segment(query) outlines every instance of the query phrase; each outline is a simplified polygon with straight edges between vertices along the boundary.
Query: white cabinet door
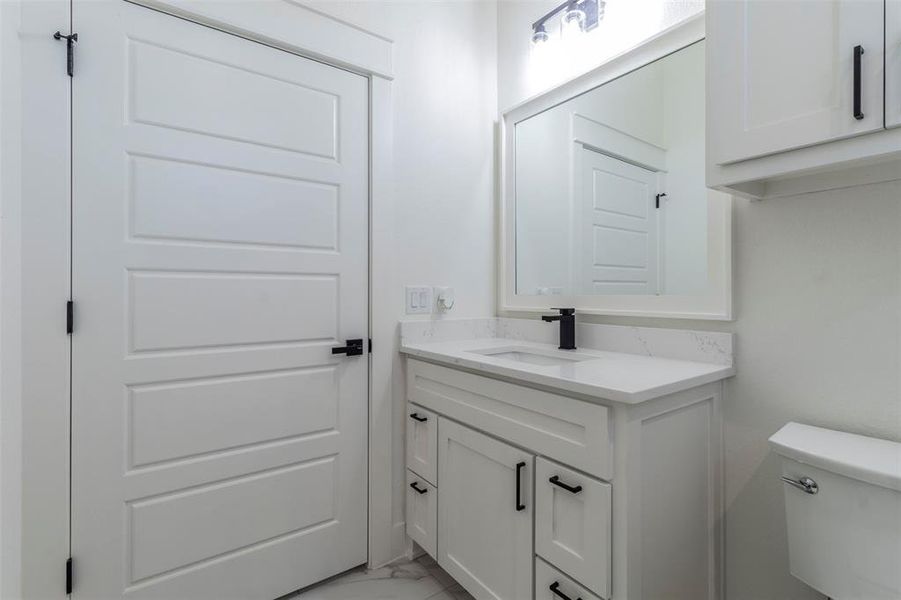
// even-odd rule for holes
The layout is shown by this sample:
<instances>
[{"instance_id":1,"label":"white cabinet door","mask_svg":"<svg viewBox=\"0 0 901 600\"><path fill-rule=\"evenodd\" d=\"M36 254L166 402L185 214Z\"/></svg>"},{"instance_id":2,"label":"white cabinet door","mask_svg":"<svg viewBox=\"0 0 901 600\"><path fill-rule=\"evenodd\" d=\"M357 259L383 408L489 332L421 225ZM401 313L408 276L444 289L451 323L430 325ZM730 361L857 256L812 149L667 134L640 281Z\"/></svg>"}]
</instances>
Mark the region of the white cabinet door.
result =
<instances>
[{"instance_id":1,"label":"white cabinet door","mask_svg":"<svg viewBox=\"0 0 901 600\"><path fill-rule=\"evenodd\" d=\"M441 417L439 421L439 478L438 563L478 600L522 600L532 597L532 480L533 458L530 454Z\"/></svg>"},{"instance_id":2,"label":"white cabinet door","mask_svg":"<svg viewBox=\"0 0 901 600\"><path fill-rule=\"evenodd\" d=\"M437 485L437 429L438 417L434 413L414 404L407 404L408 419L406 429L406 458L407 468L410 469L433 485Z\"/></svg>"},{"instance_id":3,"label":"white cabinet door","mask_svg":"<svg viewBox=\"0 0 901 600\"><path fill-rule=\"evenodd\" d=\"M883 129L884 0L713 0L707 3L707 121L708 151L714 164L725 164ZM855 106L855 50L858 45L864 50L859 62L859 107Z\"/></svg>"},{"instance_id":4,"label":"white cabinet door","mask_svg":"<svg viewBox=\"0 0 901 600\"><path fill-rule=\"evenodd\" d=\"M72 341L72 551L78 575L72 598L271 599L366 562L366 356L333 356L331 348L367 334L368 83L365 78L150 9L117 0L79 3L73 10L79 38L77 83L73 93L73 285L76 325Z\"/></svg>"},{"instance_id":5,"label":"white cabinet door","mask_svg":"<svg viewBox=\"0 0 901 600\"><path fill-rule=\"evenodd\" d=\"M885 59L886 68L885 77L885 119L887 128L901 126L901 0L886 0L885 47L886 54Z\"/></svg>"}]
</instances>

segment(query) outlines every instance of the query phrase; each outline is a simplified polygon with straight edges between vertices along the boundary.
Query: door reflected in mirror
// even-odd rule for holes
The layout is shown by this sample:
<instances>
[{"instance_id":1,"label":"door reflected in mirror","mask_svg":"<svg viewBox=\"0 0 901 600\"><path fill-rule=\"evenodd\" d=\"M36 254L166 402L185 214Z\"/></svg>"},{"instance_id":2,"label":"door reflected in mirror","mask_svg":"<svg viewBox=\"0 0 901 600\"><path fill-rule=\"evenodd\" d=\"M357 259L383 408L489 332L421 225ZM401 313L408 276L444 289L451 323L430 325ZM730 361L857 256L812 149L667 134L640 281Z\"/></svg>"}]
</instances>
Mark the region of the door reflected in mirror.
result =
<instances>
[{"instance_id":1,"label":"door reflected in mirror","mask_svg":"<svg viewBox=\"0 0 901 600\"><path fill-rule=\"evenodd\" d=\"M534 296L551 295L702 295L708 293L708 207L712 195L723 196L705 187L704 44L700 41L515 124L515 288L518 295Z\"/></svg>"}]
</instances>

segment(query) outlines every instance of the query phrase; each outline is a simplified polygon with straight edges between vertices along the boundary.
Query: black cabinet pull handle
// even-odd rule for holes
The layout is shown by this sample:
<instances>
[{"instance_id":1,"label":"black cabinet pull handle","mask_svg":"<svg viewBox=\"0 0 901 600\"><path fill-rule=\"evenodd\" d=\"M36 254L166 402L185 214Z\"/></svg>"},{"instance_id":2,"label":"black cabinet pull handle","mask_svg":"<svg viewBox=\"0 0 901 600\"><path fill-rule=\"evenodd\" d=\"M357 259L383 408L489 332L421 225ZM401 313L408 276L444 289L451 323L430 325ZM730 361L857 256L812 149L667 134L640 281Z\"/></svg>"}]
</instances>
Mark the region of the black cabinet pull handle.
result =
<instances>
[{"instance_id":1,"label":"black cabinet pull handle","mask_svg":"<svg viewBox=\"0 0 901 600\"><path fill-rule=\"evenodd\" d=\"M417 413L413 413L408 416L414 420L420 422L424 422L428 421L428 418L426 417L421 416Z\"/></svg>"},{"instance_id":2,"label":"black cabinet pull handle","mask_svg":"<svg viewBox=\"0 0 901 600\"><path fill-rule=\"evenodd\" d=\"M357 356L363 354L363 339L351 339L346 341L346 345L342 347L334 347L330 350L332 354L339 354L343 353L349 356Z\"/></svg>"},{"instance_id":3,"label":"black cabinet pull handle","mask_svg":"<svg viewBox=\"0 0 901 600\"><path fill-rule=\"evenodd\" d=\"M420 494L424 494L428 492L428 488L420 488L415 481L410 484L410 486L412 489Z\"/></svg>"},{"instance_id":4,"label":"black cabinet pull handle","mask_svg":"<svg viewBox=\"0 0 901 600\"><path fill-rule=\"evenodd\" d=\"M519 462L516 466L516 511L522 511L527 507L522 502L521 490L522 486L522 471L526 466L526 462Z\"/></svg>"},{"instance_id":5,"label":"black cabinet pull handle","mask_svg":"<svg viewBox=\"0 0 901 600\"><path fill-rule=\"evenodd\" d=\"M862 78L861 67L862 57L864 50L861 45L854 46L853 71L853 115L855 119L860 120L864 119L864 114L862 110Z\"/></svg>"},{"instance_id":6,"label":"black cabinet pull handle","mask_svg":"<svg viewBox=\"0 0 901 600\"><path fill-rule=\"evenodd\" d=\"M555 475L549 478L550 483L562 488L571 493L576 494L582 491L582 485L570 486L560 481L559 477Z\"/></svg>"},{"instance_id":7,"label":"black cabinet pull handle","mask_svg":"<svg viewBox=\"0 0 901 600\"><path fill-rule=\"evenodd\" d=\"M556 581L549 586L550 591L563 600L572 600L571 598L559 590L559 582ZM579 596L576 600L583 600Z\"/></svg>"}]
</instances>

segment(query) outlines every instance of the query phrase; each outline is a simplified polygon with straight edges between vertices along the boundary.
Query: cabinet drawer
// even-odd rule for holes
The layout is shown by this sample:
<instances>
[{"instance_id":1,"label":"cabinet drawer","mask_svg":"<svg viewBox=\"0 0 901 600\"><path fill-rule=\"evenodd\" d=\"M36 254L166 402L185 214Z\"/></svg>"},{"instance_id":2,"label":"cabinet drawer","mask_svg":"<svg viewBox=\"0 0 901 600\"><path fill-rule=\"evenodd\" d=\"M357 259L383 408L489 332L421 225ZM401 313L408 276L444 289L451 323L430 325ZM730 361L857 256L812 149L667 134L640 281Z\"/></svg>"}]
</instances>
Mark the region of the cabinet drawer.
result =
<instances>
[{"instance_id":1,"label":"cabinet drawer","mask_svg":"<svg viewBox=\"0 0 901 600\"><path fill-rule=\"evenodd\" d=\"M406 446L406 466L418 475L432 484L437 486L437 416L431 412L413 404L408 404L407 409Z\"/></svg>"},{"instance_id":2,"label":"cabinet drawer","mask_svg":"<svg viewBox=\"0 0 901 600\"><path fill-rule=\"evenodd\" d=\"M423 548L429 555L435 558L437 550L437 491L435 487L411 471L407 469L407 478L406 513L405 518L407 535Z\"/></svg>"},{"instance_id":3,"label":"cabinet drawer","mask_svg":"<svg viewBox=\"0 0 901 600\"><path fill-rule=\"evenodd\" d=\"M537 554L605 598L610 596L611 538L612 505L610 484L604 483L539 457L536 462L536 507L535 546Z\"/></svg>"},{"instance_id":4,"label":"cabinet drawer","mask_svg":"<svg viewBox=\"0 0 901 600\"><path fill-rule=\"evenodd\" d=\"M535 562L535 600L561 600L565 597L571 600L600 600L598 597L550 565L536 557Z\"/></svg>"},{"instance_id":5,"label":"cabinet drawer","mask_svg":"<svg viewBox=\"0 0 901 600\"><path fill-rule=\"evenodd\" d=\"M604 479L610 479L612 475L612 450L607 407L444 367L410 359L407 370L407 388L408 400L446 416L466 423L511 442L570 465Z\"/></svg>"}]
</instances>

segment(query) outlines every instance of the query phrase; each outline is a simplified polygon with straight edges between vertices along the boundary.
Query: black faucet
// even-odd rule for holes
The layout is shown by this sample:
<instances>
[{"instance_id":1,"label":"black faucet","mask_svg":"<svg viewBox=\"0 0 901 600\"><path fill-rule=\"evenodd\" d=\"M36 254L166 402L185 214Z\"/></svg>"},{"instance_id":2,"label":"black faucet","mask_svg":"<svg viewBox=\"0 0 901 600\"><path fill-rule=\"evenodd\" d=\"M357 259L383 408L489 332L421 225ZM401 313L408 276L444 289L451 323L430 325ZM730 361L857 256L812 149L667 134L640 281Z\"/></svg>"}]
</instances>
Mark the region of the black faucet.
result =
<instances>
[{"instance_id":1,"label":"black faucet","mask_svg":"<svg viewBox=\"0 0 901 600\"><path fill-rule=\"evenodd\" d=\"M570 350L576 349L575 340L575 308L552 308L552 310L560 311L559 315L541 317L542 321L549 322L560 321L560 328L559 349Z\"/></svg>"}]
</instances>

